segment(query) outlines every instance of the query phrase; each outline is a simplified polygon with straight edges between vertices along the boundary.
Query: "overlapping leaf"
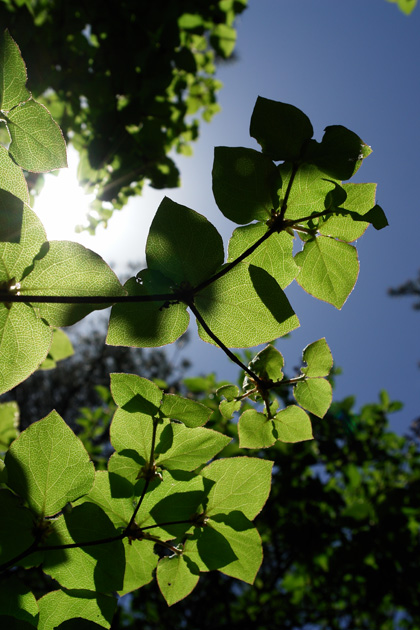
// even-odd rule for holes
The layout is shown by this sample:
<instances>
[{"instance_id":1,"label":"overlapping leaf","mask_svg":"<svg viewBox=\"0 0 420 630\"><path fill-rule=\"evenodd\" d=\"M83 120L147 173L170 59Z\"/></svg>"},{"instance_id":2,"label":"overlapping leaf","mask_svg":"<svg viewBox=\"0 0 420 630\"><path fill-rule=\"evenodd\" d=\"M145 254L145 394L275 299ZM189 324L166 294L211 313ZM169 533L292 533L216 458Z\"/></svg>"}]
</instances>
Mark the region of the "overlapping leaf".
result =
<instances>
[{"instance_id":1,"label":"overlapping leaf","mask_svg":"<svg viewBox=\"0 0 420 630\"><path fill-rule=\"evenodd\" d=\"M222 238L215 228L205 217L190 209L165 198L160 205L152 222L146 246L146 259L150 270L157 271L172 280L174 284L195 286L207 278L223 263L224 255Z\"/></svg>"},{"instance_id":2,"label":"overlapping leaf","mask_svg":"<svg viewBox=\"0 0 420 630\"><path fill-rule=\"evenodd\" d=\"M26 87L27 76L25 64L21 56L19 48L7 30L2 33L0 48L0 110L4 111L8 111L30 98L30 93Z\"/></svg>"},{"instance_id":3,"label":"overlapping leaf","mask_svg":"<svg viewBox=\"0 0 420 630\"><path fill-rule=\"evenodd\" d=\"M277 189L281 187L281 181L278 171L270 158L263 154L252 149L240 148L216 147L212 172L214 197L219 208L226 217L240 224L247 224L254 220L267 221L271 216L272 210L278 207L278 201Z\"/></svg>"},{"instance_id":4,"label":"overlapping leaf","mask_svg":"<svg viewBox=\"0 0 420 630\"><path fill-rule=\"evenodd\" d=\"M281 336L298 327L299 322L286 296L275 280L264 270L258 267L244 263L239 263L228 273L197 294L195 303L201 315L208 326L227 347L248 347L260 344ZM203 340L214 343L199 323L198 325L199 333Z\"/></svg>"},{"instance_id":5,"label":"overlapping leaf","mask_svg":"<svg viewBox=\"0 0 420 630\"><path fill-rule=\"evenodd\" d=\"M69 502L88 492L94 481L94 467L83 445L59 415L54 410L45 418L29 426L12 444L5 458L8 475L8 485L19 495L27 501L29 506L39 515L51 516L57 513Z\"/></svg>"},{"instance_id":6,"label":"overlapping leaf","mask_svg":"<svg viewBox=\"0 0 420 630\"><path fill-rule=\"evenodd\" d=\"M190 594L197 584L199 579L199 569L191 560L187 555L176 555L173 557L163 557L158 564L156 576L160 590L168 605L170 606L183 599Z\"/></svg>"},{"instance_id":7,"label":"overlapping leaf","mask_svg":"<svg viewBox=\"0 0 420 630\"><path fill-rule=\"evenodd\" d=\"M359 272L359 265L356 249L349 244L322 236L306 242L303 250L295 256L295 261L300 267L300 272L296 280L302 288L315 297L332 304L340 310L353 289Z\"/></svg>"},{"instance_id":8,"label":"overlapping leaf","mask_svg":"<svg viewBox=\"0 0 420 630\"><path fill-rule=\"evenodd\" d=\"M38 630L53 630L66 620L79 618L88 620L95 623L104 628L109 628L116 609L116 599L107 595L92 592L84 590L58 590L45 594L38 602L40 616Z\"/></svg>"},{"instance_id":9,"label":"overlapping leaf","mask_svg":"<svg viewBox=\"0 0 420 630\"><path fill-rule=\"evenodd\" d=\"M111 345L142 347L155 347L173 343L186 331L189 323L189 316L186 309L186 305L182 303L170 303L166 300L154 301L138 302L140 303L115 304L112 309L106 342ZM135 278L131 278L125 283L124 288L129 296L143 296L147 297L156 293L159 294L163 291L154 291L152 286L139 284Z\"/></svg>"},{"instance_id":10,"label":"overlapping leaf","mask_svg":"<svg viewBox=\"0 0 420 630\"><path fill-rule=\"evenodd\" d=\"M12 141L9 148L10 154L19 166L28 171L46 172L67 166L67 160L66 147L62 133L59 127L52 118L48 110L41 104L33 100L29 100L20 106L13 109L7 114L6 121Z\"/></svg>"},{"instance_id":11,"label":"overlapping leaf","mask_svg":"<svg viewBox=\"0 0 420 630\"><path fill-rule=\"evenodd\" d=\"M19 407L15 401L0 403L0 452L6 451L10 444L18 435L19 415Z\"/></svg>"},{"instance_id":12,"label":"overlapping leaf","mask_svg":"<svg viewBox=\"0 0 420 630\"><path fill-rule=\"evenodd\" d=\"M263 152L276 161L292 161L299 160L305 144L312 138L313 130L310 120L303 112L294 106L264 98L258 97L252 114L250 128L250 135L255 138L262 148Z\"/></svg>"},{"instance_id":13,"label":"overlapping leaf","mask_svg":"<svg viewBox=\"0 0 420 630\"><path fill-rule=\"evenodd\" d=\"M110 299L115 296L120 296L126 294L115 274L99 255L78 243L70 241L51 241L44 247L39 256L35 259L33 268L21 284L22 294L35 295L68 296L104 296ZM50 325L59 327L71 325L78 321L94 310L109 307L109 301L102 304L57 304L49 303L36 305L37 311Z\"/></svg>"},{"instance_id":14,"label":"overlapping leaf","mask_svg":"<svg viewBox=\"0 0 420 630\"><path fill-rule=\"evenodd\" d=\"M293 237L286 232L272 234L254 250L251 254L247 256L244 262L262 268L274 278L282 289L288 286L296 276L299 270L293 258ZM261 223L257 223L242 227L237 228L233 233L229 243L228 258L228 262L232 262L262 237L267 231L267 226Z\"/></svg>"}]
</instances>

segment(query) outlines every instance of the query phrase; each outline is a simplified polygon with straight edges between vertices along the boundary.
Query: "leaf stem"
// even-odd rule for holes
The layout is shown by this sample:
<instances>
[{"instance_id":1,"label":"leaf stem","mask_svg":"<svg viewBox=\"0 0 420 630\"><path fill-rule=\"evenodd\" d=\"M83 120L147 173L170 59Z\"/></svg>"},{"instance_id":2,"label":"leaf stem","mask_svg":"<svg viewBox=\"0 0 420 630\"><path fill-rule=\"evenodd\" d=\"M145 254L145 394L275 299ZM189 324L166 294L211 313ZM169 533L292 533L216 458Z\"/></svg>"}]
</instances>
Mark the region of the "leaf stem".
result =
<instances>
[{"instance_id":1,"label":"leaf stem","mask_svg":"<svg viewBox=\"0 0 420 630\"><path fill-rule=\"evenodd\" d=\"M195 306L193 302L189 302L188 306L191 310L205 331L225 353L228 357L250 376L254 382L263 387L263 381L247 366L226 346L209 327L206 323L201 315Z\"/></svg>"}]
</instances>

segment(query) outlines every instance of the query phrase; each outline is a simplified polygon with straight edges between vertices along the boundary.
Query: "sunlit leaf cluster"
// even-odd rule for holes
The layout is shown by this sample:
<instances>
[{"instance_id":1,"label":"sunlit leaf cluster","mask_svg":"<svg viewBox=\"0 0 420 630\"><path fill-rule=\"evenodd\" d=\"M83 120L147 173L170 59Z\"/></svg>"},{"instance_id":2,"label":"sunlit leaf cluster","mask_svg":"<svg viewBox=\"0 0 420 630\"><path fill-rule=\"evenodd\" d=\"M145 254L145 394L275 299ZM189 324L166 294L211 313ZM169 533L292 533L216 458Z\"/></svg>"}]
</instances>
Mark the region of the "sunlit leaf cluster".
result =
<instances>
[{"instance_id":1,"label":"sunlit leaf cluster","mask_svg":"<svg viewBox=\"0 0 420 630\"><path fill-rule=\"evenodd\" d=\"M201 339L217 346L245 372L242 388L226 383L219 391L221 416L236 419L240 447L261 450L279 443L303 442L313 437L310 415L323 419L332 402L332 390L328 379L334 362L324 337L304 348L302 370L294 379L284 376L284 358L272 342L299 327L299 321L284 290L294 279L306 292L340 309L353 289L359 269L355 242L371 223L378 230L386 225L385 214L375 202L375 185L347 183L372 150L353 132L341 126L328 127L320 143L313 138L313 127L306 115L295 107L259 97L252 113L250 131L262 150L222 147L216 148L212 175L215 200L223 215L240 225L233 232L226 257L220 233L204 216L165 197L152 222L146 246L146 267L122 285L113 271L95 252L69 241L48 242L42 225L23 194L23 168L52 169L51 155L65 156L65 143L51 115L26 92L26 70L17 46L6 30L2 45L2 113L12 139L0 182L13 173L17 187L1 191L0 229L0 392L7 392L38 369L49 369L74 351L60 328L74 324L93 311L112 305L106 343L121 346L156 347L175 342L187 329L191 315L196 321ZM26 618L37 627L46 630L79 616L109 629L116 604L115 594L124 595L149 583L155 575L161 592L169 606L189 595L204 573L215 570L252 585L262 561L262 542L253 521L265 504L270 491L272 462L260 457L228 457L231 437L206 426L212 410L194 399L169 392L157 384L134 374L111 374L111 393L116 408L110 428L111 455L104 470L96 470L83 444L55 410L17 435L17 409L7 404L0 407L0 434L5 454L1 467L0 565L4 571L14 566L39 567L61 587L36 601L19 582L15 592L22 593ZM253 347L268 344L244 361L231 349ZM285 391L292 390L295 403L283 405ZM22 608L16 603L7 614L18 618Z\"/></svg>"}]
</instances>

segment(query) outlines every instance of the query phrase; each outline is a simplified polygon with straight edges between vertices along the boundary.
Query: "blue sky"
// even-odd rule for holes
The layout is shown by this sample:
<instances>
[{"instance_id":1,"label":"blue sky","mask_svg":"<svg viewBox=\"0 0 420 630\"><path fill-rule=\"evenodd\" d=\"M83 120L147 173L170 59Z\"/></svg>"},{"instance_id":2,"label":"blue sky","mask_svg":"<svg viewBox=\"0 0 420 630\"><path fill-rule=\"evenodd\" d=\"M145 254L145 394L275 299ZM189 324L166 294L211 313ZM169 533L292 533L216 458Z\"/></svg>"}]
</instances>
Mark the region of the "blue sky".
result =
<instances>
[{"instance_id":1,"label":"blue sky","mask_svg":"<svg viewBox=\"0 0 420 630\"><path fill-rule=\"evenodd\" d=\"M290 338L279 342L277 346L284 355L289 369L298 364L302 350L310 342L325 336L331 348L335 362L343 371L337 382L335 399L356 394L358 405L376 401L380 388L388 389L391 398L405 402L404 410L392 416L392 428L402 433L420 413L419 378L420 345L418 332L420 314L412 309L410 300L387 297L387 289L415 276L420 265L418 237L420 227L417 196L420 162L420 91L418 63L420 59L420 7L409 18L399 12L395 4L378 0L249 0L249 7L238 21L237 61L219 67L218 76L225 85L218 98L223 110L208 124L204 124L192 158L176 158L181 171L182 188L166 192L171 198L204 214L221 232L226 243L235 226L223 217L215 205L211 190L213 147L217 145L258 147L249 134L249 121L257 95L292 104L303 110L311 119L318 141L327 125L342 124L358 134L374 150L353 181L378 182L377 202L386 210L390 226L378 233L371 226L357 244L361 268L356 287L341 311L310 297L294 283L286 291L302 325ZM83 242L110 262L140 261L144 256L144 245L149 224L164 192L151 190L142 197L131 201L129 207L112 220L108 231L95 238L84 237ZM237 370L220 351L192 336L194 341L185 349L197 372L215 371L219 378L236 380Z\"/></svg>"}]
</instances>

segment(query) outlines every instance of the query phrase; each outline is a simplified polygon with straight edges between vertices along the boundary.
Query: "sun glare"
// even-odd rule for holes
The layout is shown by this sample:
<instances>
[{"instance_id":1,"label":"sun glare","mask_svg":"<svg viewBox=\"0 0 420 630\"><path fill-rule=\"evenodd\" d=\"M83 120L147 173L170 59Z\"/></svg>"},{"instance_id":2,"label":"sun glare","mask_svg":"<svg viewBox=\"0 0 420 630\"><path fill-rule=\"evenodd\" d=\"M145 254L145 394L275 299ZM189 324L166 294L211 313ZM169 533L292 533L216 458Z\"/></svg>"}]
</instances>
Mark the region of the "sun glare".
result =
<instances>
[{"instance_id":1,"label":"sun glare","mask_svg":"<svg viewBox=\"0 0 420 630\"><path fill-rule=\"evenodd\" d=\"M68 147L68 168L61 169L57 175L46 175L44 186L40 194L35 200L34 209L44 226L49 240L67 240L80 241L79 235L75 231L76 225L86 224L86 215L89 209L89 204L94 200L94 194L86 195L78 183L77 174L78 153L72 147Z\"/></svg>"}]
</instances>

